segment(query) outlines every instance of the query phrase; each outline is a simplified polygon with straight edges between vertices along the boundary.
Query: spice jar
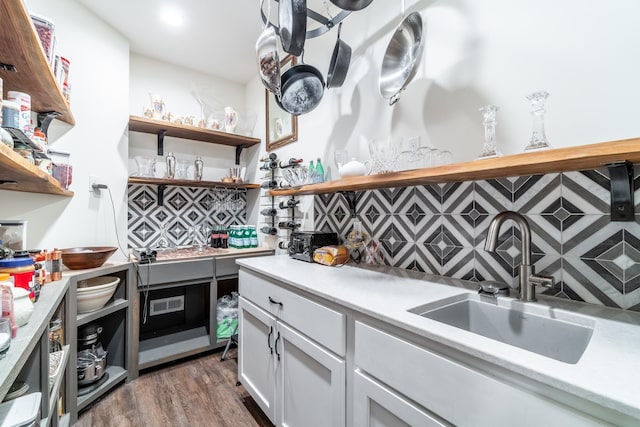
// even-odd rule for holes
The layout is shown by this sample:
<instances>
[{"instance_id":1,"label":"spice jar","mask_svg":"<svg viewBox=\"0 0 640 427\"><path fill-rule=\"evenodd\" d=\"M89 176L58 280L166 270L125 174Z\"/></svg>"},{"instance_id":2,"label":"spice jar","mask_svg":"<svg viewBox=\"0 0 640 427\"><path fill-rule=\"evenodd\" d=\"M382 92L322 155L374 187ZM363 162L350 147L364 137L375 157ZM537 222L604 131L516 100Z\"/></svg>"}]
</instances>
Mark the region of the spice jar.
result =
<instances>
[{"instance_id":1,"label":"spice jar","mask_svg":"<svg viewBox=\"0 0 640 427\"><path fill-rule=\"evenodd\" d=\"M19 154L28 161L32 164L36 164L33 155L33 150L29 147L21 143L15 143L14 146L14 152L18 153Z\"/></svg>"},{"instance_id":2,"label":"spice jar","mask_svg":"<svg viewBox=\"0 0 640 427\"><path fill-rule=\"evenodd\" d=\"M55 248L51 253L51 267L50 276L52 281L57 281L62 279L62 267L61 263L62 253L59 249Z\"/></svg>"}]
</instances>

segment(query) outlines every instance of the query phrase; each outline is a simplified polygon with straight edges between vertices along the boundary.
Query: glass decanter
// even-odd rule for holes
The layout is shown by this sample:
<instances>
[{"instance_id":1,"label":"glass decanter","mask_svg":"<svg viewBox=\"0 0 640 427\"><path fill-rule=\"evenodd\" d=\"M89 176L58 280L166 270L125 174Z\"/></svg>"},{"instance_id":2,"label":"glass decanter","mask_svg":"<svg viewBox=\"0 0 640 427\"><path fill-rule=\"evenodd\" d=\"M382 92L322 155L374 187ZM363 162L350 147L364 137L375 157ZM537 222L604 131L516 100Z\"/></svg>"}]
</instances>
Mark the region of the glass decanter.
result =
<instances>
[{"instance_id":1,"label":"glass decanter","mask_svg":"<svg viewBox=\"0 0 640 427\"><path fill-rule=\"evenodd\" d=\"M170 247L171 246L167 236L166 224L162 224L160 230L160 236L157 241L155 247L161 249L165 249Z\"/></svg>"},{"instance_id":2,"label":"glass decanter","mask_svg":"<svg viewBox=\"0 0 640 427\"><path fill-rule=\"evenodd\" d=\"M497 146L495 130L496 120L496 114L500 107L493 105L488 105L479 109L479 110L483 116L484 134L484 144L481 152L478 158L491 158L503 155L498 149Z\"/></svg>"},{"instance_id":3,"label":"glass decanter","mask_svg":"<svg viewBox=\"0 0 640 427\"><path fill-rule=\"evenodd\" d=\"M545 104L546 100L549 95L546 91L539 91L531 94L526 97L531 103L531 112L533 120L533 132L531 140L525 148L525 151L550 148L550 145L545 134L544 123Z\"/></svg>"}]
</instances>

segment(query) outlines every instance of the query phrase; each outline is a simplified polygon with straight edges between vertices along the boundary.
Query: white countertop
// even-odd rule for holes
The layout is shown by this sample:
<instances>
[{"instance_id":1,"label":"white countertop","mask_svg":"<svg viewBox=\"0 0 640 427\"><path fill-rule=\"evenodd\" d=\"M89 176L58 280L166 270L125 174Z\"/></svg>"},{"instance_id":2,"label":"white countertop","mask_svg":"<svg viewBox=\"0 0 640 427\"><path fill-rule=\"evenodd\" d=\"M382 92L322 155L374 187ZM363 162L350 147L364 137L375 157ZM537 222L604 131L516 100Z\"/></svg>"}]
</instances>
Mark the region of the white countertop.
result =
<instances>
[{"instance_id":1,"label":"white countertop","mask_svg":"<svg viewBox=\"0 0 640 427\"><path fill-rule=\"evenodd\" d=\"M414 314L407 310L446 298L475 291L478 284L387 267L362 268L354 266L330 267L296 260L282 256L241 259L236 262L244 267L359 312L379 319L524 376L633 417L640 420L640 334L640 313L604 307L556 298L538 296L539 302L524 303L527 311L544 311L548 314L569 316L579 322L594 323L592 339L577 364L568 364L515 347Z\"/></svg>"}]
</instances>

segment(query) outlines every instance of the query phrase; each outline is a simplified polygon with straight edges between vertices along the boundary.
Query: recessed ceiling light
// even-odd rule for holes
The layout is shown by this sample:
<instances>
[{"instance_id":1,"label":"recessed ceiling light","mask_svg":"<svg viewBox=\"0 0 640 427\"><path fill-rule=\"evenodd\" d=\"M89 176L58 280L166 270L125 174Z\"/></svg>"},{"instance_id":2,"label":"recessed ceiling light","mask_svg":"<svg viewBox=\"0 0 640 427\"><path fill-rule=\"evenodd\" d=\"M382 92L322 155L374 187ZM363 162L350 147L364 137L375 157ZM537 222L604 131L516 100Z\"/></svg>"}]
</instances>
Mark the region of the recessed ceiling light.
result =
<instances>
[{"instance_id":1,"label":"recessed ceiling light","mask_svg":"<svg viewBox=\"0 0 640 427\"><path fill-rule=\"evenodd\" d=\"M175 27L180 27L184 25L184 14L181 9L175 6L169 5L165 5L160 11L160 16L163 22L170 26Z\"/></svg>"}]
</instances>

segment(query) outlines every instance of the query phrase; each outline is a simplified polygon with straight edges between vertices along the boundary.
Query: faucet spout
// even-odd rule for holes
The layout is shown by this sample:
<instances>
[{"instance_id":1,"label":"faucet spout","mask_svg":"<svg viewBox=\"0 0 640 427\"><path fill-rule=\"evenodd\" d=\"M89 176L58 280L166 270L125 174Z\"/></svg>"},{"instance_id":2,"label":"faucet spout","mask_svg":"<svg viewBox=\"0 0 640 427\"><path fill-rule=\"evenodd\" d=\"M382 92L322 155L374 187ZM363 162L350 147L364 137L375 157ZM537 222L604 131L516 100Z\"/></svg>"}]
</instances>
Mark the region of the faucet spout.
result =
<instances>
[{"instance_id":1,"label":"faucet spout","mask_svg":"<svg viewBox=\"0 0 640 427\"><path fill-rule=\"evenodd\" d=\"M491 252L495 252L498 242L500 229L503 223L507 220L513 220L518 226L521 233L521 252L522 260L519 269L519 284L520 300L525 301L536 301L535 292L535 286L552 287L554 282L553 277L537 275L531 262L531 234L530 227L527 221L521 214L511 211L505 211L496 215L490 224L485 244L485 250Z\"/></svg>"},{"instance_id":2,"label":"faucet spout","mask_svg":"<svg viewBox=\"0 0 640 427\"><path fill-rule=\"evenodd\" d=\"M521 243L522 265L531 265L531 233L529 225L526 219L521 214L511 211L505 211L496 215L490 224L485 244L485 251L495 252L499 237L500 228L505 221L509 219L515 222L519 227L522 236Z\"/></svg>"}]
</instances>

